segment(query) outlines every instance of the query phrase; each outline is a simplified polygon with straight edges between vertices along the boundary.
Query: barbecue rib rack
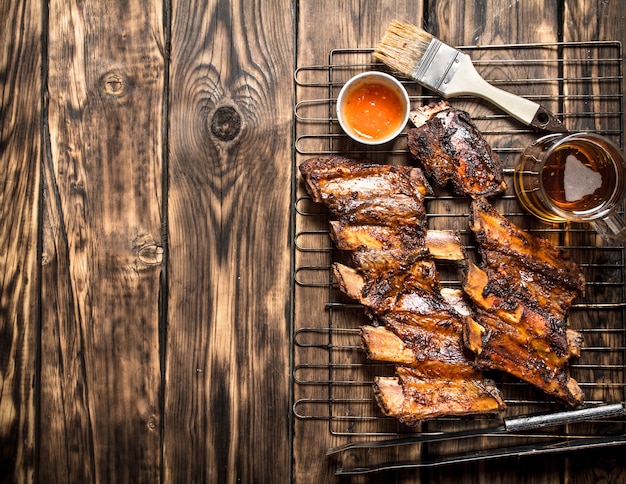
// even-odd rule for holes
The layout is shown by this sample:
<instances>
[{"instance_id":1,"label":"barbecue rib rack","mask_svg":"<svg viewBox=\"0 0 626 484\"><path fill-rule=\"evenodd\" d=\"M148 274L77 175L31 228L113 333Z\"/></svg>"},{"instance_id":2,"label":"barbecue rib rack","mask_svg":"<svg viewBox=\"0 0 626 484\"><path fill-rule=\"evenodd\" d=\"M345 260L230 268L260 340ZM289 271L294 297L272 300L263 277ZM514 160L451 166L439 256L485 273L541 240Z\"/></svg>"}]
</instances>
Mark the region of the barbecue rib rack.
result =
<instances>
[{"instance_id":1,"label":"barbecue rib rack","mask_svg":"<svg viewBox=\"0 0 626 484\"><path fill-rule=\"evenodd\" d=\"M351 452L364 451L362 466L358 454L352 454L350 467L338 467L337 474L358 474L396 468L434 466L461 462L626 444L626 419L623 409L626 395L626 277L624 247L606 247L595 232L583 224L550 225L540 222L524 212L513 193L512 171L522 150L540 135L484 102L470 97L449 100L454 106L466 110L504 163L508 191L492 201L499 212L528 231L541 236L566 249L583 270L587 280L585 296L576 300L569 317L569 326L582 333L585 341L581 357L572 361L571 372L586 394L585 407L579 414L557 416L565 408L519 380L500 373L490 374L504 394L508 409L502 419L488 417L438 418L411 429L381 414L371 394L373 377L393 374L393 366L367 360L360 346L359 326L366 322L362 307L340 293L332 276L333 247L328 234L328 216L323 207L310 201L295 167L309 157L330 154L369 158L377 163L410 164L405 135L384 146L372 148L354 143L340 130L335 113L337 95L346 79L366 70L388 70L371 58L372 49L339 49L331 51L326 64L299 67L295 73L296 98L292 211L294 228L293 247L293 415L298 420L323 420L336 441L352 445ZM536 101L559 116L571 131L596 131L624 148L623 79L622 45L617 42L585 42L462 47L484 78L497 86ZM429 229L459 229L470 258L476 255L468 225L469 200L455 196L448 189L437 189L427 202ZM414 107L440 99L436 95L409 80L403 79ZM459 269L453 262L437 266L444 286L460 287ZM393 461L382 451L378 460L376 451L391 446L408 450L395 452ZM533 424L520 426L516 423L530 419ZM329 450L341 454L347 447Z\"/></svg>"}]
</instances>

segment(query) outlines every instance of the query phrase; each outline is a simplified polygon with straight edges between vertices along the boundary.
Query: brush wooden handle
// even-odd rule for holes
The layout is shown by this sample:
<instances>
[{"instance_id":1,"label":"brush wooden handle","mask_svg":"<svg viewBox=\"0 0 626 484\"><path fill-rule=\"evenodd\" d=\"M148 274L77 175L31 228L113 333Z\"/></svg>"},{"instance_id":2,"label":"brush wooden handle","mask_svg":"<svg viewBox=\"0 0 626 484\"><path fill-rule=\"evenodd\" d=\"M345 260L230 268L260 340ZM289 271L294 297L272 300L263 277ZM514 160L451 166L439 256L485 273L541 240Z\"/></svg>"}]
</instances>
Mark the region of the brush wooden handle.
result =
<instances>
[{"instance_id":1,"label":"brush wooden handle","mask_svg":"<svg viewBox=\"0 0 626 484\"><path fill-rule=\"evenodd\" d=\"M495 87L484 80L476 70L469 56L463 55L460 59L453 76L440 87L446 98L469 94L477 96L490 102L509 114L513 117L526 125L535 127L543 130L561 132L566 130L556 116L535 102Z\"/></svg>"}]
</instances>

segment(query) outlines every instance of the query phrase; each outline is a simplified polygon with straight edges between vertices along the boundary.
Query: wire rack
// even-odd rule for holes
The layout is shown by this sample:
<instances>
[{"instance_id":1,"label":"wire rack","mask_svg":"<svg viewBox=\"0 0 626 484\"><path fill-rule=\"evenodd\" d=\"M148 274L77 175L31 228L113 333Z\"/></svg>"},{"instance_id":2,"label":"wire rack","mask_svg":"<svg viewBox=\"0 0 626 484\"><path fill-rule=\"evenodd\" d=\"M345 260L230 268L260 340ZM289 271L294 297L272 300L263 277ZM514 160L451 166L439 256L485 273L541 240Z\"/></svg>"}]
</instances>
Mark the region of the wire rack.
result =
<instances>
[{"instance_id":1,"label":"wire rack","mask_svg":"<svg viewBox=\"0 0 626 484\"><path fill-rule=\"evenodd\" d=\"M329 432L341 440L372 439L477 429L496 424L490 417L440 418L409 429L382 415L373 400L371 385L375 375L393 375L393 366L367 360L360 348L359 326L367 322L362 307L341 294L332 278L333 247L328 233L328 217L325 208L310 200L297 173L294 169L294 290L293 348L294 414L300 420L327 420ZM577 300L570 313L569 325L583 334L585 342L581 357L571 363L571 374L585 391L587 407L626 401L626 308L624 247L606 246L588 226L580 224L543 224L524 212L512 191L512 172L521 151L539 135L481 100L465 97L450 101L457 107L468 111L482 133L503 161L509 190L492 203L497 209L514 223L563 247L580 265L587 279L585 296ZM598 132L624 148L623 99L623 56L620 42L586 42L462 47L484 78L496 86L531 99L557 114L570 130ZM330 52L327 64L300 67L295 71L296 99L294 110L296 119L294 157L296 165L310 157L329 154L363 157L380 163L411 164L405 134L389 144L374 148L354 143L339 128L335 112L337 94L346 80L365 70L387 70L371 58L372 49L343 49ZM619 417L552 428L530 434L483 437L456 445L453 457L437 445L418 451L419 466L458 461L458 454L476 458L544 452L601 445L617 445L626 441L624 418ZM459 230L470 258L476 255L468 225L469 201L443 189L435 189L435 195L427 200L428 228ZM526 384L500 373L486 375L496 381L508 406L506 417L556 411L560 406ZM410 80L402 79L414 107L439 99L435 95ZM443 286L460 287L458 266L442 263L438 267Z\"/></svg>"}]
</instances>

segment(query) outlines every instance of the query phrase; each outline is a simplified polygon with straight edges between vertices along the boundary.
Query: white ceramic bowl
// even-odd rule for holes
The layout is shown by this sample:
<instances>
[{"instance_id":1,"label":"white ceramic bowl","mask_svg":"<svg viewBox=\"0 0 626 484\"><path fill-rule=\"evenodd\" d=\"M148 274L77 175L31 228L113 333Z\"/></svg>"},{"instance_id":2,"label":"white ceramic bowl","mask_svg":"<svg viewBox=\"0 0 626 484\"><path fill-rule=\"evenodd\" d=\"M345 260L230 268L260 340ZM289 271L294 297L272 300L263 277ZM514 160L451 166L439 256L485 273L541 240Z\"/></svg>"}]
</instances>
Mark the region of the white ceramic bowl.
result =
<instances>
[{"instance_id":1,"label":"white ceramic bowl","mask_svg":"<svg viewBox=\"0 0 626 484\"><path fill-rule=\"evenodd\" d=\"M342 88L339 94L336 107L338 120L344 132L356 141L368 145L377 145L386 143L394 139L403 131L409 118L410 104L408 93L402 84L394 77L386 73L377 71L369 71L357 75L348 80ZM347 101L354 95L354 91L368 85L381 85L390 89L397 97L400 104L401 111L397 117L397 122L392 131L380 137L366 136L352 125L346 118L345 110ZM362 116L367 116L367 113L363 113Z\"/></svg>"}]
</instances>

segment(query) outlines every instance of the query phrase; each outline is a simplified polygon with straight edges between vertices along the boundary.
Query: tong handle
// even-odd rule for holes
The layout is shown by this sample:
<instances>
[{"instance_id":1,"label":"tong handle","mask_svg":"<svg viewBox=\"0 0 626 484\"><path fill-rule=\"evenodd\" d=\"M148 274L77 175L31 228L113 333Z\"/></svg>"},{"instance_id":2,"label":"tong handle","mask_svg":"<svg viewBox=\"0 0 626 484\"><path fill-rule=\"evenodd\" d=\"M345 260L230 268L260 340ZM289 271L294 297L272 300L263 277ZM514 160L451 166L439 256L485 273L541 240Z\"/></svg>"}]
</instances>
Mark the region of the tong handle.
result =
<instances>
[{"instance_id":1,"label":"tong handle","mask_svg":"<svg viewBox=\"0 0 626 484\"><path fill-rule=\"evenodd\" d=\"M533 415L514 418L504 419L504 425L507 431L512 432L518 432L543 427L557 425L563 425L583 421L624 415L625 411L624 407L622 403L613 404L559 412L549 414Z\"/></svg>"}]
</instances>

